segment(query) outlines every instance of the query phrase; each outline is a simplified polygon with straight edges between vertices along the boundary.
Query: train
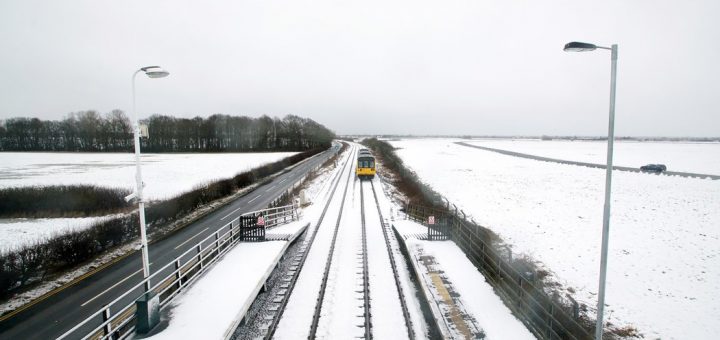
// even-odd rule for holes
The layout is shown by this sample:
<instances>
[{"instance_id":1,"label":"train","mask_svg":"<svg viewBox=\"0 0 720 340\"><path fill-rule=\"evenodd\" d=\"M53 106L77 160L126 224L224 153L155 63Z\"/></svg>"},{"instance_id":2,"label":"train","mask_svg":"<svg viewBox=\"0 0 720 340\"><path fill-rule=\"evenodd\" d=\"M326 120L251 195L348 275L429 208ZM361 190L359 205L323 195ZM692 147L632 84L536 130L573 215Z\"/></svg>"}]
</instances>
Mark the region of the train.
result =
<instances>
[{"instance_id":1,"label":"train","mask_svg":"<svg viewBox=\"0 0 720 340\"><path fill-rule=\"evenodd\" d=\"M376 171L376 166L375 159L368 149L359 149L357 159L356 174L359 179L371 179L375 177Z\"/></svg>"}]
</instances>

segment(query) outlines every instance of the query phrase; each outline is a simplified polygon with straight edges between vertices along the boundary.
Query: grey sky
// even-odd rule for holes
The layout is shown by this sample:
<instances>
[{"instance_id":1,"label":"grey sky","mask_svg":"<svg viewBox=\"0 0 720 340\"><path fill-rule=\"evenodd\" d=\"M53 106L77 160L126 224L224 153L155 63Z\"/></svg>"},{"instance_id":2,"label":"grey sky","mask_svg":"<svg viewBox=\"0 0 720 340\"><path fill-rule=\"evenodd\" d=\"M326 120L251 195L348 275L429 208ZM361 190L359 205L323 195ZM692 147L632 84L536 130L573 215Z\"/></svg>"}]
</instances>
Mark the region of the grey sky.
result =
<instances>
[{"instance_id":1,"label":"grey sky","mask_svg":"<svg viewBox=\"0 0 720 340\"><path fill-rule=\"evenodd\" d=\"M140 66L160 64L171 72L170 77L158 80L137 78L138 109L142 118L154 112L189 117L216 113L281 116L291 113L315 119L341 134L370 133L457 134L602 135L606 133L609 87L609 52L566 53L561 50L566 42L575 40L607 45L619 43L619 56L616 134L621 135L660 136L720 136L720 1L586 1L376 0L354 1L324 0L182 1L52 1L4 0L0 2L0 119L25 115L59 120L69 112L94 109L104 113L116 108L130 112L130 76Z\"/></svg>"}]
</instances>

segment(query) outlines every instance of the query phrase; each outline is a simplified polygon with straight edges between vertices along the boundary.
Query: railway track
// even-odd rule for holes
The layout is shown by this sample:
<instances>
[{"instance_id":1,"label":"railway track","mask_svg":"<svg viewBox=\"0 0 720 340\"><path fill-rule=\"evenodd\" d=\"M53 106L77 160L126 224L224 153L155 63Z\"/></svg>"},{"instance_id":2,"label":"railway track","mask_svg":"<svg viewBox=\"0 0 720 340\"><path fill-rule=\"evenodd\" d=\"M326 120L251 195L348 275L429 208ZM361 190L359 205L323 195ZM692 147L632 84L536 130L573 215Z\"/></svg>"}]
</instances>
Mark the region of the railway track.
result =
<instances>
[{"instance_id":1,"label":"railway track","mask_svg":"<svg viewBox=\"0 0 720 340\"><path fill-rule=\"evenodd\" d=\"M262 306L257 306L261 311L254 313L251 319L247 320L239 327L235 330L233 339L255 339L259 338L270 339L273 337L287 305L289 298L295 287L299 274L305 263L310 250L313 245L319 229L332 202L336 191L340 183L343 179L343 175L350 167L352 157L351 152L344 163L342 170L338 172L336 176L330 180L332 188L329 192L329 197L313 229L309 231L298 246L287 268L279 279L279 286L274 289L268 298L264 301Z\"/></svg>"},{"instance_id":2,"label":"railway track","mask_svg":"<svg viewBox=\"0 0 720 340\"><path fill-rule=\"evenodd\" d=\"M413 329L412 319L411 319L406 300L400 281L398 270L392 248L391 239L397 243L397 240L394 239L394 234L390 228L385 222L375 188L374 181L370 181L370 185L372 190L373 195L382 230L388 257L390 261L396 289L398 295L407 332L408 338L414 340L415 336Z\"/></svg>"},{"instance_id":3,"label":"railway track","mask_svg":"<svg viewBox=\"0 0 720 340\"><path fill-rule=\"evenodd\" d=\"M234 339L309 338L371 338L415 339L415 333L396 263L393 249L397 250L397 241L383 217L373 181L359 181L353 172L357 148L353 148L349 153L342 168L332 180L327 201L313 229L308 230L302 242L296 245L297 249L283 269L279 279L263 303L268 306L263 314L254 316L255 329L251 332L236 330ZM308 313L308 307L314 304L312 319ZM373 198L366 200L366 191L372 191ZM339 188L343 192L341 197L335 197ZM374 316L372 307L376 307Z\"/></svg>"},{"instance_id":4,"label":"railway track","mask_svg":"<svg viewBox=\"0 0 720 340\"><path fill-rule=\"evenodd\" d=\"M361 233L362 244L360 248L360 254L352 252L357 248L355 230L351 222L353 222L355 182L352 187L353 199L347 208L351 216L347 221L342 220L346 213L347 194L350 188L350 180L354 178L352 170L348 174L347 182L340 206L337 220L334 227L332 239L324 269L308 337L310 339L329 337L335 333L333 329L353 327L363 328L363 338L372 339L369 296L369 285L367 271L367 260L366 243L364 239L364 229ZM355 314L353 302L354 299L363 301L361 315ZM353 263L353 254L360 268L348 266L348 263ZM361 277L360 290L356 289L357 277L358 273ZM348 314L355 317L349 322L353 325L348 325ZM356 154L358 150L353 150L352 155ZM361 229L363 223L360 215ZM357 298L356 294L363 294ZM342 226L344 232L340 233ZM334 319L339 314L340 318ZM342 247L337 247L338 243ZM321 334L317 334L320 329Z\"/></svg>"}]
</instances>

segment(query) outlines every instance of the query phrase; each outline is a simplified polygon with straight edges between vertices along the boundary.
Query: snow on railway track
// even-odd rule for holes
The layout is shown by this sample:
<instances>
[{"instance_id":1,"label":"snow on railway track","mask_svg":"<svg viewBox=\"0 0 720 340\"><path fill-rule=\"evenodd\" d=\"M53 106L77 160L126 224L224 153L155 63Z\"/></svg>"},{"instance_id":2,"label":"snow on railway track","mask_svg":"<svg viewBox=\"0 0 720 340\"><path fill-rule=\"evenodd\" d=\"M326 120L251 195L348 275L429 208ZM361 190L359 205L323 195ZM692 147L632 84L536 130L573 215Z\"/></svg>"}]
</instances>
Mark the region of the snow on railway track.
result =
<instances>
[{"instance_id":1,"label":"snow on railway track","mask_svg":"<svg viewBox=\"0 0 720 340\"><path fill-rule=\"evenodd\" d=\"M357 186L353 183L352 187L348 185L344 194L334 231L332 243L328 255L321 287L315 307L315 311L310 329L309 338L334 339L341 337L366 338L371 338L371 328L369 297L367 277L367 263L363 237L362 208ZM355 178L351 171L347 183Z\"/></svg>"},{"instance_id":2,"label":"snow on railway track","mask_svg":"<svg viewBox=\"0 0 720 340\"><path fill-rule=\"evenodd\" d=\"M257 301L255 310L235 332L233 339L295 339L302 338L335 339L340 338L413 339L424 336L425 324L418 309L418 300L410 300L411 311L405 300L417 298L404 267L398 268L395 262L402 260L397 243L383 218L373 181L360 181L355 175L355 162L358 146L352 146L343 159L342 166L326 183L317 198L324 203L322 213L317 209L318 216L297 245L288 254L284 264L280 264L265 296Z\"/></svg>"},{"instance_id":3,"label":"snow on railway track","mask_svg":"<svg viewBox=\"0 0 720 340\"><path fill-rule=\"evenodd\" d=\"M417 331L422 333L423 327L413 328L413 324L402 287L411 287L408 282L402 282L395 261L402 258L397 252L397 242L388 232L382 217L376 192L371 181L361 181L354 175L354 162L358 147L352 146L337 176L331 180L325 196L327 202L315 225L308 230L292 259L288 271L284 273L282 294L266 299L274 302L271 313L264 314L261 318L272 321L260 322L259 329L267 329L262 337L266 339L290 339L305 338L334 339L338 338L415 339ZM422 316L412 314L419 325ZM408 298L415 298L413 292L408 292ZM412 307L417 305L418 301L412 301ZM407 280L407 274L401 277Z\"/></svg>"},{"instance_id":4,"label":"snow on railway track","mask_svg":"<svg viewBox=\"0 0 720 340\"><path fill-rule=\"evenodd\" d=\"M292 293L289 298L276 329L273 338L278 339L290 339L309 338L310 326L313 322L313 309L316 305L324 279L324 273L335 233L336 226L346 197L331 196L326 208L327 213L322 220L318 221L316 228L313 232L315 236L308 246L307 258L298 278ZM338 194L342 192L344 196L349 187L353 172L353 151L349 152L337 181L336 188Z\"/></svg>"}]
</instances>

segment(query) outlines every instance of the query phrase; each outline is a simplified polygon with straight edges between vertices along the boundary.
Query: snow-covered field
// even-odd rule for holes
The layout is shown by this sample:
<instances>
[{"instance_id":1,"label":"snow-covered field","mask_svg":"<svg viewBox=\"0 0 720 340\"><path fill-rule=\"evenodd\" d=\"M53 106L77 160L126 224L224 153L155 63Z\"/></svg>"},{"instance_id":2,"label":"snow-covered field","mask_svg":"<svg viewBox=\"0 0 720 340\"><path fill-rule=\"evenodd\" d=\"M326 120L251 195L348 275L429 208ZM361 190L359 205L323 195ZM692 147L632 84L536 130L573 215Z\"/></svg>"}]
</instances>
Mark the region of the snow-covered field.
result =
<instances>
[{"instance_id":1,"label":"snow-covered field","mask_svg":"<svg viewBox=\"0 0 720 340\"><path fill-rule=\"evenodd\" d=\"M636 167L656 163L665 164L670 171L687 172L716 175L720 175L720 143L678 142L653 142L615 141L614 146L613 164L617 166ZM510 140L482 139L466 141L471 144L546 157L566 160L602 164L606 163L607 145L605 141L570 141L558 140L546 141L522 139Z\"/></svg>"},{"instance_id":2,"label":"snow-covered field","mask_svg":"<svg viewBox=\"0 0 720 340\"><path fill-rule=\"evenodd\" d=\"M614 325L633 325L648 338L679 339L714 339L720 332L717 316L720 310L720 181L643 174L615 171L613 175L612 208L606 315ZM551 272L551 278L561 283L581 302L594 309L596 301L603 205L604 170L523 159L456 145L454 140L429 139L394 141L390 143L401 149L397 153L421 178L480 223L498 233L513 249L515 254L527 254ZM581 153L572 142L551 144L537 143L563 148L543 155L571 160ZM703 159L718 158L703 147L685 155L686 159ZM532 153L537 150L517 148L513 151ZM642 155L642 143L637 143L638 155ZM700 168L683 169L701 172ZM487 146L500 147L499 143Z\"/></svg>"},{"instance_id":3,"label":"snow-covered field","mask_svg":"<svg viewBox=\"0 0 720 340\"><path fill-rule=\"evenodd\" d=\"M84 184L89 184L133 190L135 186L135 172L134 153L30 153L0 152L0 188L7 187ZM145 186L144 193L147 199L166 199L213 180L231 177L239 173L261 165L276 161L295 154L294 152L280 152L276 153L227 153L149 154L142 154L142 175Z\"/></svg>"},{"instance_id":4,"label":"snow-covered field","mask_svg":"<svg viewBox=\"0 0 720 340\"><path fill-rule=\"evenodd\" d=\"M88 184L133 190L135 185L135 171L134 154L127 153L28 153L0 152L0 188L28 186ZM142 174L145 185L144 193L149 200L169 198L215 179L229 178L241 172L291 156L293 152L279 153L224 153L202 154L142 154ZM22 246L71 229L82 229L106 217L92 217L88 218L10 219L0 220L0 250Z\"/></svg>"},{"instance_id":5,"label":"snow-covered field","mask_svg":"<svg viewBox=\"0 0 720 340\"><path fill-rule=\"evenodd\" d=\"M117 215L107 215L109 216L82 218L59 218L37 219L0 219L0 253L11 248L17 248L32 244L41 240L51 238L56 235L65 233L74 230L80 230L88 227L95 223L115 217Z\"/></svg>"}]
</instances>

